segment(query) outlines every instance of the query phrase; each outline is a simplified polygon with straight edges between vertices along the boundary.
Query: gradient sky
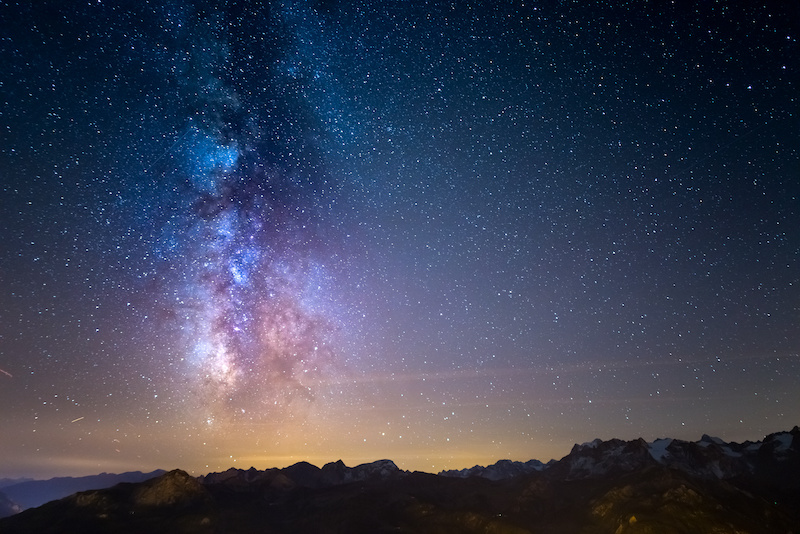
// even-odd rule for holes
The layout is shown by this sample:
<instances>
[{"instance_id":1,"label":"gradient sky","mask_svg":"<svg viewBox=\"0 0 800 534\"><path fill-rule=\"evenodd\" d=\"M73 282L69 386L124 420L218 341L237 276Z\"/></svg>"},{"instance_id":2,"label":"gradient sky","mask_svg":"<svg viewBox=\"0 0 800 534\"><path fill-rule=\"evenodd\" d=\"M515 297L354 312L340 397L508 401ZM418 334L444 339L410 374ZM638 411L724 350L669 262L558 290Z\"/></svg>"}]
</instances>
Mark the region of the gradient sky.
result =
<instances>
[{"instance_id":1,"label":"gradient sky","mask_svg":"<svg viewBox=\"0 0 800 534\"><path fill-rule=\"evenodd\" d=\"M598 437L699 439L704 432L731 441L755 440L800 423L800 187L798 97L800 10L790 2L676 2L498 2L487 8L466 2L358 1L215 2L3 2L0 12L0 475L45 477L181 467L197 475L234 467L281 467L304 459L318 465L341 458L349 465L390 457L402 468L433 471L511 460L562 458L574 444Z\"/></svg>"}]
</instances>

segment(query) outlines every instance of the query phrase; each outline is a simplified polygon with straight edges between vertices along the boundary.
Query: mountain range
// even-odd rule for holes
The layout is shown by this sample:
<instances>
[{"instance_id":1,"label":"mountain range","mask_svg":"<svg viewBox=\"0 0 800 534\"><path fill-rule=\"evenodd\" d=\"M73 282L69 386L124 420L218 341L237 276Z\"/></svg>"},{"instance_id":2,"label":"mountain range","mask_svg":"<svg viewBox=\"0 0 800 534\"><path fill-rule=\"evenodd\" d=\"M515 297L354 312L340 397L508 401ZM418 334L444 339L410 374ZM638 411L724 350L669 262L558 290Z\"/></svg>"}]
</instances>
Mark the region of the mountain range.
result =
<instances>
[{"instance_id":1,"label":"mountain range","mask_svg":"<svg viewBox=\"0 0 800 534\"><path fill-rule=\"evenodd\" d=\"M80 491L107 488L122 482L140 482L164 474L165 470L158 470L147 473L137 471L118 474L100 473L102 474L80 477L60 477L44 480L21 479L17 480L6 479L3 486L0 486L0 518L27 509L37 507L47 502L65 497Z\"/></svg>"},{"instance_id":2,"label":"mountain range","mask_svg":"<svg viewBox=\"0 0 800 534\"><path fill-rule=\"evenodd\" d=\"M214 533L218 532L267 533L391 533L607 533L800 533L800 427L770 435L758 442L730 443L706 435L694 443L675 439L643 440L596 440L575 446L563 459L547 463L502 461L490 466L435 474L402 471L388 459L349 468L340 461L319 468L304 461L283 469L232 469L195 478L178 469L139 483L122 483L107 489L84 491L0 520L0 533L124 532Z\"/></svg>"}]
</instances>

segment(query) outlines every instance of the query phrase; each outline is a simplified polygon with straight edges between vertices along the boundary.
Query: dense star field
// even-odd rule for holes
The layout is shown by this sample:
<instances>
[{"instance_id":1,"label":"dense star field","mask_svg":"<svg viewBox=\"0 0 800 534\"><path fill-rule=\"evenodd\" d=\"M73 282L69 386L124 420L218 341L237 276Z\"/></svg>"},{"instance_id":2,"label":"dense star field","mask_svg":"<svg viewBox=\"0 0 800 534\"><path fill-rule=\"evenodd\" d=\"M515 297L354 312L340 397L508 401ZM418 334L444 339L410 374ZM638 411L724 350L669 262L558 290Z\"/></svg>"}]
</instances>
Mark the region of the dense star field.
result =
<instances>
[{"instance_id":1,"label":"dense star field","mask_svg":"<svg viewBox=\"0 0 800 534\"><path fill-rule=\"evenodd\" d=\"M353 2L121 2L115 1L0 3L0 476L50 476L180 467L196 474L234 467L281 467L298 461L358 463L391 457L401 468L434 471L496 461L561 458L573 445L596 437L697 439L707 432L731 441L753 440L800 423L800 186L798 96L800 13L792 3L731 3L503 2L484 7L464 2L357 1Z\"/></svg>"}]
</instances>

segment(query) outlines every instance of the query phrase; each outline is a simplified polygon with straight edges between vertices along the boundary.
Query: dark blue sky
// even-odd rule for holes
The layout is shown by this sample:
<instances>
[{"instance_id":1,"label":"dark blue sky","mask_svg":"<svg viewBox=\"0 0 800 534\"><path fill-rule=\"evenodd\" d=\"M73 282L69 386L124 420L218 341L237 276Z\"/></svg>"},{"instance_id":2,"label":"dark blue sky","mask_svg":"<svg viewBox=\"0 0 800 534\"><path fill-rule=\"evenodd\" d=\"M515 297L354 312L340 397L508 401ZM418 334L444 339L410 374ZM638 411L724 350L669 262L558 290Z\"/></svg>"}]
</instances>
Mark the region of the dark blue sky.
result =
<instances>
[{"instance_id":1,"label":"dark blue sky","mask_svg":"<svg viewBox=\"0 0 800 534\"><path fill-rule=\"evenodd\" d=\"M349 464L388 456L407 469L440 470L509 458L549 460L594 437L697 439L703 432L741 441L795 426L800 413L796 398L800 369L800 170L798 163L798 10L793 7L739 3L659 6L647 3L503 2L488 8L457 2L154 2L133 6L99 2L0 6L0 177L2 188L0 283L0 403L3 407L2 475L47 475L178 467L200 473L236 465L264 467L343 459Z\"/></svg>"}]
</instances>

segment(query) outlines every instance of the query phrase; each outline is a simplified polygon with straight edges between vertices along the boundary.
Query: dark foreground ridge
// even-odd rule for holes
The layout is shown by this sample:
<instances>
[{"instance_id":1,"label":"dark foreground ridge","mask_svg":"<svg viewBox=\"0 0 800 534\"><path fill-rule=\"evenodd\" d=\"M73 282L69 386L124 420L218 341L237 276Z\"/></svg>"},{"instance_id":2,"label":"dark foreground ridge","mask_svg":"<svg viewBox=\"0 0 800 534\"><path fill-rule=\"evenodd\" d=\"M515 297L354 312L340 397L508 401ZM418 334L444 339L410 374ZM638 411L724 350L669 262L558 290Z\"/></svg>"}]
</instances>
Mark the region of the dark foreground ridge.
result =
<instances>
[{"instance_id":1,"label":"dark foreground ridge","mask_svg":"<svg viewBox=\"0 0 800 534\"><path fill-rule=\"evenodd\" d=\"M82 492L0 520L0 533L134 533L434 533L720 533L800 533L800 428L775 434L757 442L729 443L706 436L696 442L664 439L649 443L643 441L599 440L575 446L569 455L554 463L499 461L497 465L434 474L401 471L388 459L351 468L339 461L320 468L304 462L283 469L249 470L232 469L195 478L178 469L141 483L123 483L107 489Z\"/></svg>"}]
</instances>

